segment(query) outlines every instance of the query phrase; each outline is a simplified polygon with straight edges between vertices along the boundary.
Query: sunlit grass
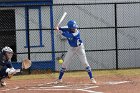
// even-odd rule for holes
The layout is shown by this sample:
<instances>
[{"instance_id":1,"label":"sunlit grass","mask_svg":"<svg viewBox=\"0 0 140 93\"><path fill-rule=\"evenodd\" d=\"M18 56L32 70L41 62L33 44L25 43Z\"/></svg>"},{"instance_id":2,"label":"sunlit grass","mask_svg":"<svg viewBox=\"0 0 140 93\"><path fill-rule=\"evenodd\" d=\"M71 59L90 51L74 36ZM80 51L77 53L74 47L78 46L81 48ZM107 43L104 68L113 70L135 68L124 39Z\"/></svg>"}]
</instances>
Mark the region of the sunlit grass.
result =
<instances>
[{"instance_id":1,"label":"sunlit grass","mask_svg":"<svg viewBox=\"0 0 140 93\"><path fill-rule=\"evenodd\" d=\"M123 69L121 70L101 70L95 71L95 74L99 76L104 75L131 75L129 76L133 75L131 76L136 75L140 75L140 69ZM94 74L94 71L93 72Z\"/></svg>"},{"instance_id":2,"label":"sunlit grass","mask_svg":"<svg viewBox=\"0 0 140 93\"><path fill-rule=\"evenodd\" d=\"M134 76L140 76L140 69L126 69L122 70L93 70L93 75L98 76L104 76L111 75L109 76L114 75L123 75L127 76L125 75ZM45 74L37 74L23 75L15 76L11 79L14 80L18 80L25 79L23 80L28 79L36 79L51 78L57 78L59 74L58 71L57 73ZM71 71L73 72L67 72L65 73L65 77L87 77L87 72L85 71L73 71L75 72Z\"/></svg>"},{"instance_id":3,"label":"sunlit grass","mask_svg":"<svg viewBox=\"0 0 140 93\"><path fill-rule=\"evenodd\" d=\"M50 78L54 78L58 76L58 72L57 74L53 73L51 74L35 74L25 75L21 75L15 76L11 79L13 80L25 79L23 80L31 79L37 79Z\"/></svg>"}]
</instances>

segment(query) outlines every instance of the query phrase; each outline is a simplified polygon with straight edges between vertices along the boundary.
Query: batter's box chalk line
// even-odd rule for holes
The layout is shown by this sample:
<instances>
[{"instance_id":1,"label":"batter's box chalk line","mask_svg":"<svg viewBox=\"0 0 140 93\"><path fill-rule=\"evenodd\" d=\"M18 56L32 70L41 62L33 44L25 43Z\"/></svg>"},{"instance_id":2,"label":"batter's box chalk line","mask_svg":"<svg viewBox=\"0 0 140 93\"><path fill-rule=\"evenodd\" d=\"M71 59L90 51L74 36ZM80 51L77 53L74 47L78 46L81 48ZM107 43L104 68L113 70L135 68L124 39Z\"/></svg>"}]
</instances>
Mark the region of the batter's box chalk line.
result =
<instances>
[{"instance_id":1,"label":"batter's box chalk line","mask_svg":"<svg viewBox=\"0 0 140 93\"><path fill-rule=\"evenodd\" d=\"M98 87L100 86L96 86L92 84L84 84L78 83L80 84L76 83L77 84L71 83L73 84L69 83L54 85L52 84L51 86L49 82L49 86L48 84L47 86L48 82L47 84L39 84L35 86L21 87L9 88L8 90L8 88L0 91L2 91L7 92L12 90L16 91L17 89L17 91L21 90L36 91L74 91L72 90L79 91L83 91L87 93L104 93L102 92L93 91L90 89L93 89Z\"/></svg>"},{"instance_id":2,"label":"batter's box chalk line","mask_svg":"<svg viewBox=\"0 0 140 93\"><path fill-rule=\"evenodd\" d=\"M74 87L69 86L71 85L55 85L51 87L44 87L46 86L40 87L42 86L35 87L31 87L27 90L36 91L44 91L42 90L46 91L44 90L48 91L46 90L51 91L69 91L74 90L79 91L83 91L87 93L102 93L104 92L100 92L89 90L91 89L99 87L100 86L93 86L93 83L91 87L91 84L90 87L88 83L87 86L85 83L84 86Z\"/></svg>"},{"instance_id":3,"label":"batter's box chalk line","mask_svg":"<svg viewBox=\"0 0 140 93\"><path fill-rule=\"evenodd\" d=\"M128 83L132 81L111 81L109 82L104 83L110 85L115 85L119 84Z\"/></svg>"},{"instance_id":4,"label":"batter's box chalk line","mask_svg":"<svg viewBox=\"0 0 140 93\"><path fill-rule=\"evenodd\" d=\"M2 91L6 92L7 91L16 90L20 88L21 87L16 86L18 87L12 88L7 88L0 91Z\"/></svg>"},{"instance_id":5,"label":"batter's box chalk line","mask_svg":"<svg viewBox=\"0 0 140 93\"><path fill-rule=\"evenodd\" d=\"M40 90L44 91L42 90L47 91L47 90L50 91L69 91L73 90L78 91L83 91L87 93L104 93L102 92L92 91L91 89L99 87L100 86L97 86L93 84L78 83L69 83L71 82L63 83L55 84L52 82L44 84L39 84L35 87L36 86L28 88L28 90L33 91L42 91Z\"/></svg>"},{"instance_id":6,"label":"batter's box chalk line","mask_svg":"<svg viewBox=\"0 0 140 93\"><path fill-rule=\"evenodd\" d=\"M48 83L44 84L46 83L43 84L39 84L36 86L41 87L65 87L63 86L68 87L86 87L89 86L87 87L92 86L96 86L94 84L88 83L87 84L83 83L75 83L65 82L56 84L52 82Z\"/></svg>"}]
</instances>

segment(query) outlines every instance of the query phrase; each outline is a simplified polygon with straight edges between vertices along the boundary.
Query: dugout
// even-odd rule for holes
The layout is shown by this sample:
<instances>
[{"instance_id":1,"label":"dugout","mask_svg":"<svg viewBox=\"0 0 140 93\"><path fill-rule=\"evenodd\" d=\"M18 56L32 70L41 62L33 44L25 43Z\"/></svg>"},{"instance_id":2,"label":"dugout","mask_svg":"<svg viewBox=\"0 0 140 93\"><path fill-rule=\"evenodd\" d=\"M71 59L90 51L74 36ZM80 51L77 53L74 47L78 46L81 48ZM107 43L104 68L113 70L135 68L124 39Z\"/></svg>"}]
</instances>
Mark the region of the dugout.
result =
<instances>
[{"instance_id":1,"label":"dugout","mask_svg":"<svg viewBox=\"0 0 140 93\"><path fill-rule=\"evenodd\" d=\"M53 31L51 30L53 27L53 16L52 7L53 1L51 0L0 0L0 17L1 15L0 21L1 25L0 26L0 45L1 43L0 47L9 46L13 49L16 54L13 58L12 61L15 68L19 68L21 65L20 63L23 58L27 57L32 60L33 64L31 68L34 69L50 69L54 70L55 69L54 54L55 53L51 53L54 51L54 46L52 41L54 40L53 37ZM48 52L49 50L49 54Z\"/></svg>"}]
</instances>

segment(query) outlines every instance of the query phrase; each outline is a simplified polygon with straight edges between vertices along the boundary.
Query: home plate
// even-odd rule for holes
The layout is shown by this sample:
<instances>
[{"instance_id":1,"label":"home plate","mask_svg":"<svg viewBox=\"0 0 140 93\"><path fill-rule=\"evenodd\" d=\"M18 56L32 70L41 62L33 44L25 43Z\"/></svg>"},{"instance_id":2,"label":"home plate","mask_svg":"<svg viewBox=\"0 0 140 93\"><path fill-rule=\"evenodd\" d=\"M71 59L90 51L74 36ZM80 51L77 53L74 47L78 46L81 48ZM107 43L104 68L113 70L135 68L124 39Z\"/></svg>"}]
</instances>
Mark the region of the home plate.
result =
<instances>
[{"instance_id":1,"label":"home plate","mask_svg":"<svg viewBox=\"0 0 140 93\"><path fill-rule=\"evenodd\" d=\"M106 84L114 85L118 84L127 83L131 81L117 81L119 82L115 81L111 81L113 82L106 82Z\"/></svg>"}]
</instances>

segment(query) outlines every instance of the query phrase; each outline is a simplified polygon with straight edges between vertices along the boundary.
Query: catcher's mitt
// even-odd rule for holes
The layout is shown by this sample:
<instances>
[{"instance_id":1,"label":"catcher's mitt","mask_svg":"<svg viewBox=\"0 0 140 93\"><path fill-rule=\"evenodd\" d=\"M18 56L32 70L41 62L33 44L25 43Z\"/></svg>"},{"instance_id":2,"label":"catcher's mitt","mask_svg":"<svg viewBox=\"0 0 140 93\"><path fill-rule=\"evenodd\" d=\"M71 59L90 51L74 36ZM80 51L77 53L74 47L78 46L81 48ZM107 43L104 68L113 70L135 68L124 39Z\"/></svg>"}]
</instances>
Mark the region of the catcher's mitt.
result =
<instances>
[{"instance_id":1,"label":"catcher's mitt","mask_svg":"<svg viewBox=\"0 0 140 93\"><path fill-rule=\"evenodd\" d=\"M23 58L22 65L22 69L27 69L31 66L32 62L27 58L25 58L24 60Z\"/></svg>"}]
</instances>

